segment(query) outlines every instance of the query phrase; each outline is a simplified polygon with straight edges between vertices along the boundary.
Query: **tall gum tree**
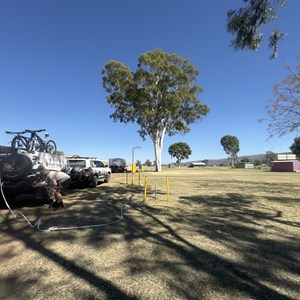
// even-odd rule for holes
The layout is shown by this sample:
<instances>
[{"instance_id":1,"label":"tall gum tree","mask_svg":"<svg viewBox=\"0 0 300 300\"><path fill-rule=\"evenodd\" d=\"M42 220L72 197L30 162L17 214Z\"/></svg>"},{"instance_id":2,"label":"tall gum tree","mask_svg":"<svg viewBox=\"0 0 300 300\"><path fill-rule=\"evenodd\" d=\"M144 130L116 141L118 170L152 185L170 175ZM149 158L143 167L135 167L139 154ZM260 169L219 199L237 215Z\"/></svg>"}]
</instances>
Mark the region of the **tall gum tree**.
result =
<instances>
[{"instance_id":1,"label":"tall gum tree","mask_svg":"<svg viewBox=\"0 0 300 300\"><path fill-rule=\"evenodd\" d=\"M106 98L109 104L115 109L114 113L110 116L115 122L119 121L123 123L136 122L140 127L139 134L144 140L148 134L153 143L155 155L156 171L161 172L161 155L163 147L163 142L166 135L171 136L181 133L186 133L190 131L189 125L198 121L209 112L209 108L205 105L200 103L200 101L197 97L203 90L197 83L199 72L186 58L181 58L175 54L171 54L164 52L160 49L157 49L143 54L138 58L138 63L136 72L132 72L130 68L117 61L110 61L103 67L102 72L103 78L102 83L108 95Z\"/></svg>"},{"instance_id":2,"label":"tall gum tree","mask_svg":"<svg viewBox=\"0 0 300 300\"><path fill-rule=\"evenodd\" d=\"M237 154L239 151L240 150L239 145L239 141L237 137L229 135L226 135L221 138L220 142L226 154L229 155L231 166L235 166L234 165L237 159Z\"/></svg>"}]
</instances>

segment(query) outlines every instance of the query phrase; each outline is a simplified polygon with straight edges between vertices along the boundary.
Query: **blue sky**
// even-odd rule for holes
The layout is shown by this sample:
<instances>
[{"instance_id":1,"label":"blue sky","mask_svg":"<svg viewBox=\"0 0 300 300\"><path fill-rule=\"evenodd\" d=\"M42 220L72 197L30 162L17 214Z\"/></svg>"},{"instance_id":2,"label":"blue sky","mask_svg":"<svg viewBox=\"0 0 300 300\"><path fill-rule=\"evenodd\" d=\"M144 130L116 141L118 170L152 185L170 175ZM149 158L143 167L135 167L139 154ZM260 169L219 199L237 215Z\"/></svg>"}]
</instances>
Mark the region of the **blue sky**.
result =
<instances>
[{"instance_id":1,"label":"blue sky","mask_svg":"<svg viewBox=\"0 0 300 300\"><path fill-rule=\"evenodd\" d=\"M106 100L106 94L102 86L101 68L110 60L118 60L135 71L139 55L157 48L185 57L200 71L199 84L205 89L199 98L212 109L200 123L192 125L190 134L165 137L162 158L163 164L175 161L168 153L168 147L175 142L187 142L193 150L189 160L211 159L227 157L219 141L226 134L237 136L240 142L240 156L262 153L267 151L280 152L288 151L296 133L280 138L268 139L265 123L258 123L259 118L266 118L265 109L266 101L272 97L272 85L286 76L283 66L287 64L296 65L296 57L300 52L299 18L300 0L289 0L287 8L280 13L277 25L288 34L280 46L278 58L274 61L269 60L270 51L265 40L257 52L235 51L229 46L232 36L226 32L226 11L242 6L242 0L172 0L153 1L149 0L73 1L50 1L42 0L30 1L0 0L0 98L1 104L0 145L9 145L12 136L5 134L5 130L15 131L46 128L52 139L56 141L58 148L66 154L76 154L101 158L122 157L131 162L132 148L138 144L143 148L135 150L135 158L144 162L148 159L154 160L153 142L147 137L145 142L137 135L138 125L132 124L114 123L108 116L113 112ZM266 29L266 36L273 25Z\"/></svg>"}]
</instances>

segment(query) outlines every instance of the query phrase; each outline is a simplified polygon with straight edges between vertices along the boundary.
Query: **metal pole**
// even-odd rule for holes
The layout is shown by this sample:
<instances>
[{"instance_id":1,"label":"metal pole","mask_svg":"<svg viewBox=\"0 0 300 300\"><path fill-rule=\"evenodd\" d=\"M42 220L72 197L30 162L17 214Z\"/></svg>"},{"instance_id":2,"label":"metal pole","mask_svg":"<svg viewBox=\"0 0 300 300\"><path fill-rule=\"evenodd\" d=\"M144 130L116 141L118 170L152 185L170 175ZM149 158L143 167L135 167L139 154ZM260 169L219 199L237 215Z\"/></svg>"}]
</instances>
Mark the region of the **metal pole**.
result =
<instances>
[{"instance_id":1,"label":"metal pole","mask_svg":"<svg viewBox=\"0 0 300 300\"><path fill-rule=\"evenodd\" d=\"M136 146L132 148L132 166L133 168L134 160L134 149L143 148L140 146Z\"/></svg>"},{"instance_id":2,"label":"metal pole","mask_svg":"<svg viewBox=\"0 0 300 300\"><path fill-rule=\"evenodd\" d=\"M135 147L133 147L132 152L132 166L134 163L134 151Z\"/></svg>"}]
</instances>

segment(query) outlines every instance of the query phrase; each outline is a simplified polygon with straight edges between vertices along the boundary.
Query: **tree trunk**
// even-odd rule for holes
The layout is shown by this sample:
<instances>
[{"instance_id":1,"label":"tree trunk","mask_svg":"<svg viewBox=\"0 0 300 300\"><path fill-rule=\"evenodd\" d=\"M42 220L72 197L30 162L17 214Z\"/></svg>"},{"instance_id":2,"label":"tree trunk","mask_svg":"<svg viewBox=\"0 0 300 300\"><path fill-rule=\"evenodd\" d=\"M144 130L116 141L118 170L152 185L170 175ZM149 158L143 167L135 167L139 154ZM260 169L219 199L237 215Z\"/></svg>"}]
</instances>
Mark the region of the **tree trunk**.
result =
<instances>
[{"instance_id":1,"label":"tree trunk","mask_svg":"<svg viewBox=\"0 0 300 300\"><path fill-rule=\"evenodd\" d=\"M153 135L152 139L154 147L155 155L155 171L157 172L161 172L161 156L163 145L163 141L166 129L163 129L161 133L157 133L154 137Z\"/></svg>"},{"instance_id":2,"label":"tree trunk","mask_svg":"<svg viewBox=\"0 0 300 300\"><path fill-rule=\"evenodd\" d=\"M162 152L161 144L159 140L159 138L158 137L156 141L153 141L154 148L155 154L155 171L157 172L161 172L161 150Z\"/></svg>"}]
</instances>

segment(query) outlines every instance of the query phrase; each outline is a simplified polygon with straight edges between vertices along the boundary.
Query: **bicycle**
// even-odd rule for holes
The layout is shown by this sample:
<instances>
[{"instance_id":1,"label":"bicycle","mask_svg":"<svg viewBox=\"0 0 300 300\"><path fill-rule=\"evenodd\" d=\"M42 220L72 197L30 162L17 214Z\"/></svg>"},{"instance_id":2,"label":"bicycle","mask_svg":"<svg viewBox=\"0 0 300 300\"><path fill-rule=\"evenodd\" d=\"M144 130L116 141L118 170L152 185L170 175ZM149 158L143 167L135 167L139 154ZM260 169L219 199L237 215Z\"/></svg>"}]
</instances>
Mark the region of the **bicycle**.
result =
<instances>
[{"instance_id":1,"label":"bicycle","mask_svg":"<svg viewBox=\"0 0 300 300\"><path fill-rule=\"evenodd\" d=\"M37 132L41 132L46 131L45 129L35 130L30 130L26 129L25 131L20 132L16 132L4 131L8 134L16 135L13 139L11 143L11 145L13 152L15 152L20 149L32 153L36 151L41 152L45 152L55 154L57 150L56 143L52 140L47 141L42 139L37 133ZM30 137L23 136L23 134L27 134L25 133L30 133ZM49 137L48 133L45 133L45 138Z\"/></svg>"}]
</instances>

